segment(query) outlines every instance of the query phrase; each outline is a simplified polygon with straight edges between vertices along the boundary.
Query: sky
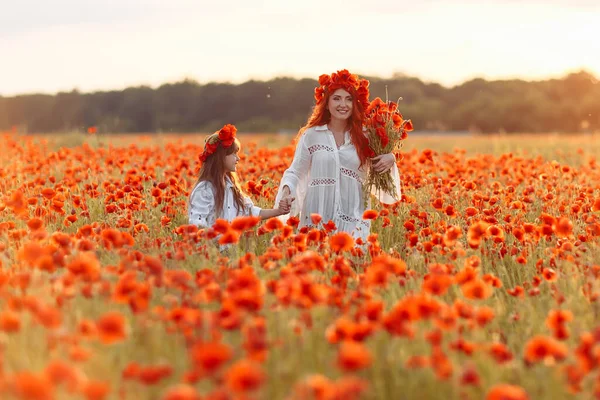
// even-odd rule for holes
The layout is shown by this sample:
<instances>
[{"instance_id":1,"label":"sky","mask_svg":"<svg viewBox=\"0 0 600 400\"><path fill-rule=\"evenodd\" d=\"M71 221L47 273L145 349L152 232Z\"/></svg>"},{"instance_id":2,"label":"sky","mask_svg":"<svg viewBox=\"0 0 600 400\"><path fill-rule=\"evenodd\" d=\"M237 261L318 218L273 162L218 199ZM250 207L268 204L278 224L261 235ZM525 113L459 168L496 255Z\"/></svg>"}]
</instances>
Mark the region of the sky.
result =
<instances>
[{"instance_id":1,"label":"sky","mask_svg":"<svg viewBox=\"0 0 600 400\"><path fill-rule=\"evenodd\" d=\"M118 90L130 86L147 85L154 87L188 78L201 82L241 82L251 79L264 80L279 76L316 78L320 75L345 68L360 75L387 77L399 73L450 86L475 78L536 80L561 77L571 72L586 70L600 79L600 0L229 0L0 0L0 96L39 92Z\"/></svg>"}]
</instances>

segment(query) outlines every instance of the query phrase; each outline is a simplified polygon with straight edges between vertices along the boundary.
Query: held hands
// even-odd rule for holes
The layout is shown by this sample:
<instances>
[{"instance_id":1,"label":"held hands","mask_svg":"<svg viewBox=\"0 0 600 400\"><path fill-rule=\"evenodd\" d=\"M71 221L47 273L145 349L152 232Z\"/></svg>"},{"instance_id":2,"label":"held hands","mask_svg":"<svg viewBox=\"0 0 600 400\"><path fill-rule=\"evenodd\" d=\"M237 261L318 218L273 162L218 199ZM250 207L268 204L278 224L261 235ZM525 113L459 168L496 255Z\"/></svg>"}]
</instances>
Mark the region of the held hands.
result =
<instances>
[{"instance_id":1,"label":"held hands","mask_svg":"<svg viewBox=\"0 0 600 400\"><path fill-rule=\"evenodd\" d=\"M290 196L291 195L288 195L283 198L280 201L277 208L281 214L287 214L289 213L291 209L291 205L295 198Z\"/></svg>"},{"instance_id":2,"label":"held hands","mask_svg":"<svg viewBox=\"0 0 600 400\"><path fill-rule=\"evenodd\" d=\"M372 168L378 173L382 173L390 170L396 161L395 157L393 153L387 153L371 158L372 164Z\"/></svg>"}]
</instances>

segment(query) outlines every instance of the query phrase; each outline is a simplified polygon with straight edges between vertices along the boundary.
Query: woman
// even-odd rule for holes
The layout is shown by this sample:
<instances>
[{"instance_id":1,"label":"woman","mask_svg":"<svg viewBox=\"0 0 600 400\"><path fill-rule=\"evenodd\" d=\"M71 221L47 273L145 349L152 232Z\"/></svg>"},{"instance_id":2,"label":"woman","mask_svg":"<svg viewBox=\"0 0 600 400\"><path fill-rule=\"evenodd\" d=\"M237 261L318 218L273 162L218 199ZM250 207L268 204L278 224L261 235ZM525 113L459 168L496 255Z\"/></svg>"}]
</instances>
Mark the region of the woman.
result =
<instances>
[{"instance_id":1,"label":"woman","mask_svg":"<svg viewBox=\"0 0 600 400\"><path fill-rule=\"evenodd\" d=\"M333 220L338 230L352 234L354 238L366 239L370 232L370 221L362 218L366 205L362 186L369 168L381 173L392 169L392 176L396 184L397 198L400 198L399 176L394 154L389 153L369 159L372 154L363 127L366 109L369 103L368 80L361 79L345 70L329 75L322 75L319 79L319 86L315 90L316 105L305 126L301 128L294 158L290 166L284 173L276 199L276 204L283 199L296 199L292 204L290 215L299 215L300 227L313 225L310 214L320 214L323 224ZM386 203L393 203L391 196L382 195L379 200Z\"/></svg>"}]
</instances>

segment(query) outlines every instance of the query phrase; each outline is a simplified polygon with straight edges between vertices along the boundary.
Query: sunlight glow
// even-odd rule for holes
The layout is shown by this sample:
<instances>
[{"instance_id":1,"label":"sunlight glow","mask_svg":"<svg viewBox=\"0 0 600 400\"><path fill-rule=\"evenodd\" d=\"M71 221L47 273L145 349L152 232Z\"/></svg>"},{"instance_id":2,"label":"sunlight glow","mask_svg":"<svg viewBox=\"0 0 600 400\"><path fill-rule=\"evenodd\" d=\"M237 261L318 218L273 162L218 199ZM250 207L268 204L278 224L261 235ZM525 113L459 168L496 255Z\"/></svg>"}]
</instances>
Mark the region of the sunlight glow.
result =
<instances>
[{"instance_id":1,"label":"sunlight glow","mask_svg":"<svg viewBox=\"0 0 600 400\"><path fill-rule=\"evenodd\" d=\"M287 3L271 0L261 2L259 7L250 7L248 1L232 0L220 3L177 0L170 2L123 0L110 6L93 0L84 6L72 0L61 0L51 6L45 3L38 5L38 12L32 12L30 1L8 6L10 12L0 17L0 54L3 58L0 79L0 96L37 91L46 92L67 91L77 88L82 91L119 89L127 86L143 84L154 86L188 77L202 82L215 81L241 82L251 78L266 79L279 75L316 78L319 74L345 68L357 73L387 77L397 72L448 85L454 85L475 77L494 79L512 78L545 79L584 69L600 77L600 7L590 2L573 2L568 7L564 1L493 1L485 2L428 0L415 5L407 1L389 2L333 1L322 4L317 0Z\"/></svg>"}]
</instances>

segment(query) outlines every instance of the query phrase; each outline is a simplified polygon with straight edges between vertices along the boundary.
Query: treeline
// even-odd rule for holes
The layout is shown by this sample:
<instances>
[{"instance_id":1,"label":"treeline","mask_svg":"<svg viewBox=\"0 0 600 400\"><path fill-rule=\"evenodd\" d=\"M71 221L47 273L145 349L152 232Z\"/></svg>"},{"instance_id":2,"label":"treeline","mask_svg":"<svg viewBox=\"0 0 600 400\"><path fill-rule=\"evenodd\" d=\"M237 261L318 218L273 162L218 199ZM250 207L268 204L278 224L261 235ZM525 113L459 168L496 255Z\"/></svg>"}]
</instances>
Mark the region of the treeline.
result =
<instances>
[{"instance_id":1,"label":"treeline","mask_svg":"<svg viewBox=\"0 0 600 400\"><path fill-rule=\"evenodd\" d=\"M273 132L283 130L297 130L306 120L313 105L313 92L317 80L307 79L276 78L269 81L250 81L240 84L216 83L200 84L192 80L166 84L155 89L145 86L128 88L120 91L106 91L90 93L62 92L55 95L34 94L0 98L0 130L16 129L21 132L38 133L73 131L86 131L88 127L96 126L98 133L126 132L184 132L213 131L226 123L234 123L241 132ZM450 88L411 77L396 75L390 79L370 77L371 99L377 96L395 101L401 96L400 109L406 118L412 119L417 130L489 132L600 132L600 84L594 76L583 71L557 79L538 81L508 80L490 81L475 79Z\"/></svg>"}]
</instances>

